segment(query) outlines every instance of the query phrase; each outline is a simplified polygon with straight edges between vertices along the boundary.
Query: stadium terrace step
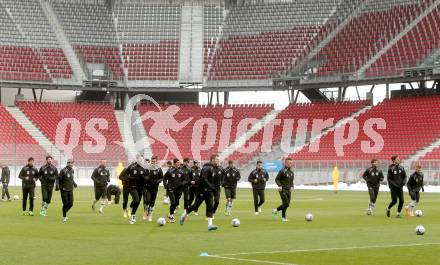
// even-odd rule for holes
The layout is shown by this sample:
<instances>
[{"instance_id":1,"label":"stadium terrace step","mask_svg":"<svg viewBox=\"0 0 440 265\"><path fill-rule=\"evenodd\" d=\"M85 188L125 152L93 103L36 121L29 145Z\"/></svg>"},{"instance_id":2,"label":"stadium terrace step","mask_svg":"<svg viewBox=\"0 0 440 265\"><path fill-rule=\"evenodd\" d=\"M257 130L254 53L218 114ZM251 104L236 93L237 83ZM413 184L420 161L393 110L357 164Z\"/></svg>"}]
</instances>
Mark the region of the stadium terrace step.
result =
<instances>
[{"instance_id":1,"label":"stadium terrace step","mask_svg":"<svg viewBox=\"0 0 440 265\"><path fill-rule=\"evenodd\" d=\"M324 48L339 32L349 24L351 20L358 16L361 11L364 7L368 0L357 0L355 1L351 0L348 1L352 1L352 5L348 14L344 14L346 15L345 19L334 28L330 33L325 36L323 40L307 54L303 60L299 61L292 71L293 72L300 70L318 54L320 50ZM339 16L337 19L341 19Z\"/></svg>"},{"instance_id":2,"label":"stadium terrace step","mask_svg":"<svg viewBox=\"0 0 440 265\"><path fill-rule=\"evenodd\" d=\"M193 5L191 4L187 5L183 4L182 9L180 34L179 69L179 83L202 83L203 79L203 5Z\"/></svg>"},{"instance_id":3,"label":"stadium terrace step","mask_svg":"<svg viewBox=\"0 0 440 265\"><path fill-rule=\"evenodd\" d=\"M55 35L63 50L71 67L77 82L80 84L87 79L83 69L76 54L65 33L56 15L48 1L39 0L42 8L55 34Z\"/></svg>"},{"instance_id":4,"label":"stadium terrace step","mask_svg":"<svg viewBox=\"0 0 440 265\"><path fill-rule=\"evenodd\" d=\"M51 154L55 160L63 166L67 160L61 151L42 133L28 118L18 107L6 107L6 109L24 129L36 140L39 145L43 147L47 154Z\"/></svg>"},{"instance_id":5,"label":"stadium terrace step","mask_svg":"<svg viewBox=\"0 0 440 265\"><path fill-rule=\"evenodd\" d=\"M290 155L296 160L304 160L317 161L321 160L342 161L349 161L358 160L367 161L373 158L385 161L388 161L392 155L398 154L402 160L405 160L418 151L432 144L439 138L440 132L438 125L438 120L440 116L440 111L438 107L439 96L422 96L415 97L387 99L376 105L367 112L356 118L360 128L372 119L382 119L386 126L386 129L381 128L375 129L381 137L375 140L372 139L367 131L359 129L357 137L353 142L344 146L343 149L336 150L335 145L335 133L331 132L325 136L320 141L319 152L310 152L307 147ZM379 142L383 142L374 145L379 147L379 150L365 151L363 142ZM396 111L400 116L405 118L396 118Z\"/></svg>"},{"instance_id":6,"label":"stadium terrace step","mask_svg":"<svg viewBox=\"0 0 440 265\"><path fill-rule=\"evenodd\" d=\"M129 161L135 161L135 159L137 152L136 152L134 140L131 134L131 128L127 128L126 126L125 117L125 112L120 110L115 110L115 115L122 138L122 143L123 145Z\"/></svg>"},{"instance_id":7,"label":"stadium terrace step","mask_svg":"<svg viewBox=\"0 0 440 265\"><path fill-rule=\"evenodd\" d=\"M366 62L361 66L357 72L357 76L364 76L367 69L371 66L384 55L397 43L408 33L415 27L427 16L433 11L440 5L440 0L436 0L428 7L414 19L405 27L399 31L397 35L393 38L378 52Z\"/></svg>"},{"instance_id":8,"label":"stadium terrace step","mask_svg":"<svg viewBox=\"0 0 440 265\"><path fill-rule=\"evenodd\" d=\"M321 140L324 137L338 128L344 126L348 123L369 110L373 107L366 105L368 106L364 106L354 112L348 116L342 118L334 123L334 125L326 129L315 135L311 135L311 138L306 142L295 147L292 153L296 153L299 152L311 144ZM286 156L287 154L282 149L280 144L275 144L269 152L260 152L255 154L241 169L245 175L250 173L255 167L255 162L258 160L265 160L274 161Z\"/></svg>"},{"instance_id":9,"label":"stadium terrace step","mask_svg":"<svg viewBox=\"0 0 440 265\"><path fill-rule=\"evenodd\" d=\"M408 157L405 161L406 163L411 164L412 162L416 162L420 160L439 159L440 157L440 138L438 138L438 139L426 146L422 149L419 150L414 154Z\"/></svg>"},{"instance_id":10,"label":"stadium terrace step","mask_svg":"<svg viewBox=\"0 0 440 265\"><path fill-rule=\"evenodd\" d=\"M245 144L248 140L262 129L262 128L275 119L280 112L279 110L272 110L266 115L256 123L245 133L238 138L225 149L223 151L219 156L222 161L228 157L232 154L239 148Z\"/></svg>"}]
</instances>

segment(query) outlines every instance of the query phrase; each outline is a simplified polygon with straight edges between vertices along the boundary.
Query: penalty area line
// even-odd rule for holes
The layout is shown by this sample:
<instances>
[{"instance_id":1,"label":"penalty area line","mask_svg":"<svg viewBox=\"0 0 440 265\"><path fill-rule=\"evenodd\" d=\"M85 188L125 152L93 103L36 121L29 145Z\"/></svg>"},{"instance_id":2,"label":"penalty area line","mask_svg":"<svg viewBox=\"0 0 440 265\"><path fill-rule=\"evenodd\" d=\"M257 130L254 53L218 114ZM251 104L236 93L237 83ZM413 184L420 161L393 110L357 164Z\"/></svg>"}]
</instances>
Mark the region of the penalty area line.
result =
<instances>
[{"instance_id":1,"label":"penalty area line","mask_svg":"<svg viewBox=\"0 0 440 265\"><path fill-rule=\"evenodd\" d=\"M230 260L235 261L245 262L254 263L264 264L283 265L299 265L297 264L291 263L287 263L272 261L263 260L249 259L239 258L233 257L229 257L218 255L209 255L205 257L208 257L213 258Z\"/></svg>"},{"instance_id":2,"label":"penalty area line","mask_svg":"<svg viewBox=\"0 0 440 265\"><path fill-rule=\"evenodd\" d=\"M217 255L214 256L224 257L227 256L229 257L234 256L248 255L261 254L266 254L289 253L300 253L315 252L336 251L351 250L364 249L387 248L393 248L410 247L425 246L440 245L440 242L434 242L432 243L425 243L407 244L403 244L381 245L359 246L348 247L330 248L309 249L287 250L274 251L256 252L229 253Z\"/></svg>"}]
</instances>

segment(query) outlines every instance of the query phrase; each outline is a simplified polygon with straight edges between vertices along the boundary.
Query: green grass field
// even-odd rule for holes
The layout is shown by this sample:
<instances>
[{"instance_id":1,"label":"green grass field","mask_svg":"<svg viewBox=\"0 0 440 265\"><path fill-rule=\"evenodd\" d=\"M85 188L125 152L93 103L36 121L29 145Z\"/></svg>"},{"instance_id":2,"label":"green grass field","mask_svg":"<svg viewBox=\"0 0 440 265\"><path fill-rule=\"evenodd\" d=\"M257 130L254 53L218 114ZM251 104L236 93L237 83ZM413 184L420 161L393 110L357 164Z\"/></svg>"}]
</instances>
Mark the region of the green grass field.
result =
<instances>
[{"instance_id":1,"label":"green grass field","mask_svg":"<svg viewBox=\"0 0 440 265\"><path fill-rule=\"evenodd\" d=\"M221 229L208 233L204 216L190 216L183 227L177 223L159 227L155 222L149 223L141 220L139 212L137 225L129 225L128 220L122 218L121 205L111 205L106 208L104 216L91 212L92 188L80 188L75 191L75 201L68 223L62 223L59 192L55 192L48 217L34 216L21 216L21 201L0 202L0 237L1 255L0 264L65 264L209 264L297 264L304 265L327 264L440 264L440 218L438 194L422 193L420 207L424 213L423 217L386 218L384 209L389 200L388 192L380 193L374 216L365 216L368 199L367 192L341 192L337 194L327 191L295 191L288 214L289 222L285 223L272 219L271 209L279 204L279 197L275 190L268 190L262 216L253 216L251 190L244 189L238 190L238 198L231 217L223 216L224 206L223 200L214 221ZM166 215L167 207L161 203L161 194L156 207L155 218ZM427 231L423 236L416 236L415 227L419 224L424 225ZM238 228L233 228L230 223L232 218L239 218L242 225ZM304 215L311 211L316 219L312 222L305 222ZM39 212L41 198L38 186L35 213ZM207 252L212 257L200 257L201 252ZM12 194L21 194L17 188L12 188Z\"/></svg>"}]
</instances>

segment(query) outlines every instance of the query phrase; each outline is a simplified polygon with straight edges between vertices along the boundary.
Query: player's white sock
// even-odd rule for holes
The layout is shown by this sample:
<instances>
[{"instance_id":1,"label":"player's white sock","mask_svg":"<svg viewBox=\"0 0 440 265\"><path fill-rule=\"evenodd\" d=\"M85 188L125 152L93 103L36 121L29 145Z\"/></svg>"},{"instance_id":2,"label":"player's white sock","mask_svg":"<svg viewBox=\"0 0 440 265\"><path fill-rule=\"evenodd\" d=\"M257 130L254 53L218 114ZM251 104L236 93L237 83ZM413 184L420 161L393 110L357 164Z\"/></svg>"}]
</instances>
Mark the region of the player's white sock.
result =
<instances>
[{"instance_id":1,"label":"player's white sock","mask_svg":"<svg viewBox=\"0 0 440 265\"><path fill-rule=\"evenodd\" d=\"M415 208L417 204L417 202L413 200L412 200L409 205L411 212L412 213L413 213Z\"/></svg>"},{"instance_id":2,"label":"player's white sock","mask_svg":"<svg viewBox=\"0 0 440 265\"><path fill-rule=\"evenodd\" d=\"M213 221L211 217L208 217L208 226L212 226Z\"/></svg>"},{"instance_id":3,"label":"player's white sock","mask_svg":"<svg viewBox=\"0 0 440 265\"><path fill-rule=\"evenodd\" d=\"M103 212L105 205L105 201L103 200L102 199L100 203L100 207L99 211L102 212Z\"/></svg>"}]
</instances>

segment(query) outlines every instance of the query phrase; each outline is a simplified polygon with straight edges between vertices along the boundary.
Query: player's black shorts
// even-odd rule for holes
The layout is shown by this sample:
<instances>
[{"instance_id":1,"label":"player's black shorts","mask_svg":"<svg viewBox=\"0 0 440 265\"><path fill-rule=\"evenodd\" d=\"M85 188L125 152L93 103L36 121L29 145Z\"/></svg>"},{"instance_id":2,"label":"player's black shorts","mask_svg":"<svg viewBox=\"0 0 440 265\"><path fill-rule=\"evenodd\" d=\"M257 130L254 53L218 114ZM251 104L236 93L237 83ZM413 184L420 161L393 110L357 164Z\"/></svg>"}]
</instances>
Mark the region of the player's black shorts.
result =
<instances>
[{"instance_id":1,"label":"player's black shorts","mask_svg":"<svg viewBox=\"0 0 440 265\"><path fill-rule=\"evenodd\" d=\"M411 200L416 201L418 203L420 199L420 191L418 191L410 190L409 193Z\"/></svg>"},{"instance_id":2,"label":"player's black shorts","mask_svg":"<svg viewBox=\"0 0 440 265\"><path fill-rule=\"evenodd\" d=\"M225 193L225 197L228 199L236 199L236 187L225 187L224 189Z\"/></svg>"},{"instance_id":3,"label":"player's black shorts","mask_svg":"<svg viewBox=\"0 0 440 265\"><path fill-rule=\"evenodd\" d=\"M106 198L106 187L96 187L95 185L95 200L100 200L101 198L104 199Z\"/></svg>"}]
</instances>

